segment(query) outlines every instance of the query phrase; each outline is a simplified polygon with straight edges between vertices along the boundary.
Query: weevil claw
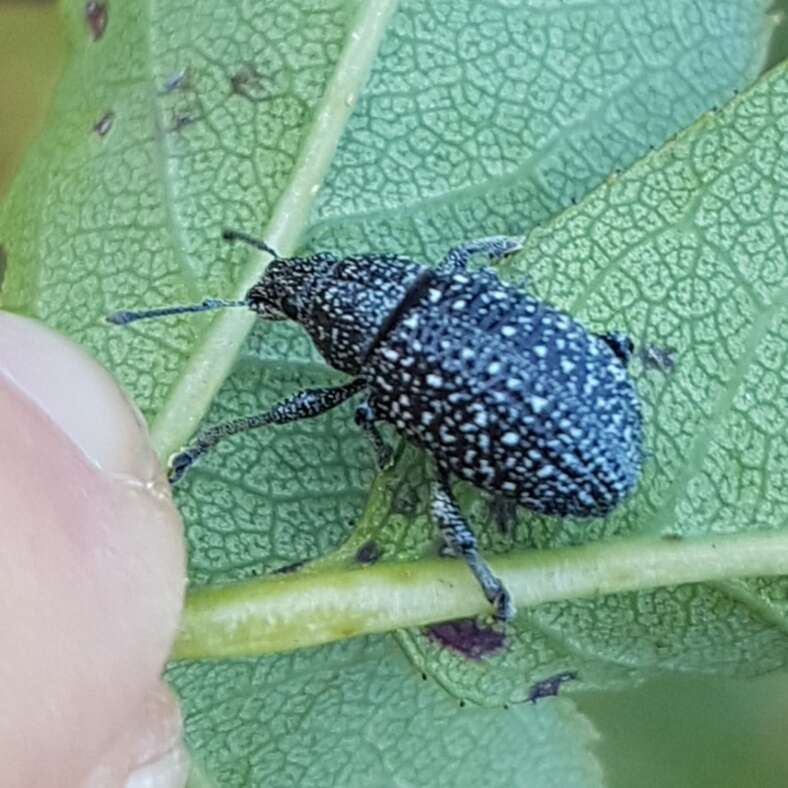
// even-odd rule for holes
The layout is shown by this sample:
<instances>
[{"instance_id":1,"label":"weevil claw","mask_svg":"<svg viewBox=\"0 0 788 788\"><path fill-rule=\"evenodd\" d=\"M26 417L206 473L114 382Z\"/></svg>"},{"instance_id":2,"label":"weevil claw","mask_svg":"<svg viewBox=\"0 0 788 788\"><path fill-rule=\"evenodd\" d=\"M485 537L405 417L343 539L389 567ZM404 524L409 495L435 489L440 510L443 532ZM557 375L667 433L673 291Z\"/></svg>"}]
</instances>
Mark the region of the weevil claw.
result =
<instances>
[{"instance_id":1,"label":"weevil claw","mask_svg":"<svg viewBox=\"0 0 788 788\"><path fill-rule=\"evenodd\" d=\"M503 623L507 623L514 617L516 610L506 589L501 588L500 592L496 595L493 601L495 610L494 615L496 620Z\"/></svg>"},{"instance_id":2,"label":"weevil claw","mask_svg":"<svg viewBox=\"0 0 788 788\"><path fill-rule=\"evenodd\" d=\"M168 462L168 469L167 474L170 484L175 484L182 478L186 471L194 461L194 457L190 451L184 451L173 455Z\"/></svg>"}]
</instances>

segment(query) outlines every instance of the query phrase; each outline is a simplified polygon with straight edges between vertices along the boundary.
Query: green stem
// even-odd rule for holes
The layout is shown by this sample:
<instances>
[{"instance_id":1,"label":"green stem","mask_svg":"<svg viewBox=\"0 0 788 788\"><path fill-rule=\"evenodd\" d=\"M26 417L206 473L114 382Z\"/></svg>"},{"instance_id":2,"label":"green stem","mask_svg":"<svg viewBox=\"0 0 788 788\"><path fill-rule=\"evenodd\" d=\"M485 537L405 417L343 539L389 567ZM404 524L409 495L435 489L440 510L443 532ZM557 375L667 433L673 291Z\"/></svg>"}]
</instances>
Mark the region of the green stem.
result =
<instances>
[{"instance_id":1,"label":"green stem","mask_svg":"<svg viewBox=\"0 0 788 788\"><path fill-rule=\"evenodd\" d=\"M488 613L489 608L463 562L447 559L410 562L384 562L374 566L318 569L227 585L199 587L188 594L181 630L174 649L174 659L216 658L258 655L295 649L355 636ZM550 602L659 587L742 577L788 575L788 530L732 535L715 535L678 539L630 538L553 550L516 552L489 561L509 589L518 608Z\"/></svg>"},{"instance_id":2,"label":"green stem","mask_svg":"<svg viewBox=\"0 0 788 788\"><path fill-rule=\"evenodd\" d=\"M286 255L293 251L307 223L315 199L336 150L338 142L373 63L388 22L397 5L397 0L377 0L373 2L360 2L357 16L349 31L335 71L321 99L288 185L282 194L263 233L265 240L281 254ZM195 431L221 385L231 370L241 346L255 319L251 312L228 310L215 318L191 357L152 426L152 439L158 455L163 460L180 447ZM235 296L240 298L261 275L271 256L260 253L252 255L242 274Z\"/></svg>"}]
</instances>

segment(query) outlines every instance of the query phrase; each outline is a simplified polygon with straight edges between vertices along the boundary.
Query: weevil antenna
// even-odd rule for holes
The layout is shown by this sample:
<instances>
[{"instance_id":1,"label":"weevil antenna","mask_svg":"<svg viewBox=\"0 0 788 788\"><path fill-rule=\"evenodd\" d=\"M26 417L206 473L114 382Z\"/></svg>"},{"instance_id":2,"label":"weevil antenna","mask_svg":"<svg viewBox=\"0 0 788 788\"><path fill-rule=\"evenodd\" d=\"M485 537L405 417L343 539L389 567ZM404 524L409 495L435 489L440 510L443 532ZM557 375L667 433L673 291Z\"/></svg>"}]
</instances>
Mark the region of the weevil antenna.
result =
<instances>
[{"instance_id":1,"label":"weevil antenna","mask_svg":"<svg viewBox=\"0 0 788 788\"><path fill-rule=\"evenodd\" d=\"M227 241L240 241L272 255L275 260L285 260L286 258L281 258L275 250L262 240L244 232L225 228L222 233L222 238Z\"/></svg>"},{"instance_id":2,"label":"weevil antenna","mask_svg":"<svg viewBox=\"0 0 788 788\"><path fill-rule=\"evenodd\" d=\"M143 310L123 310L107 315L106 320L111 323L118 325L125 325L139 320L157 318L177 314L201 312L231 307L249 307L249 303L245 300L229 301L211 298L207 298L198 304L158 308Z\"/></svg>"}]
</instances>

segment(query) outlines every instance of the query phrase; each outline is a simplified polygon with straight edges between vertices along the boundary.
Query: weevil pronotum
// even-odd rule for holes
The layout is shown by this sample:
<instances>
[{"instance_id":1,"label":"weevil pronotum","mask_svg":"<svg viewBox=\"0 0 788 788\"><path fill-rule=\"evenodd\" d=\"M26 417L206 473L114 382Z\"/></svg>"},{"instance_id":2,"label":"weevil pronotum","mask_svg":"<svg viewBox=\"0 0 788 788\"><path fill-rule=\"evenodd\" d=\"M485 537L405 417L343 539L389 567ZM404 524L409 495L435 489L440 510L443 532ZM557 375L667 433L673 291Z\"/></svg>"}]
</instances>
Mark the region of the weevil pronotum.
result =
<instances>
[{"instance_id":1,"label":"weevil pronotum","mask_svg":"<svg viewBox=\"0 0 788 788\"><path fill-rule=\"evenodd\" d=\"M340 386L303 390L265 412L211 427L169 461L169 477L174 482L219 440L250 429L318 416L357 394L362 395L354 420L370 436L380 467L387 465L391 454L376 425L386 421L432 456L437 470L431 508L449 551L464 558L500 620L509 620L515 612L509 594L478 552L476 540L454 498L450 481L455 476L493 494L508 497L541 515L592 517L606 515L636 486L643 458L641 407L627 364L634 344L621 334L595 335L569 316L502 281L491 267L468 270L469 260L478 253L494 261L521 249L521 239L501 236L473 240L452 248L435 268L395 254L365 254L339 258L329 253L281 259L266 243L236 231L224 231L225 239L243 241L274 256L260 280L238 301L207 299L200 304L115 313L107 319L121 325L145 318L230 307L248 307L264 320L294 320L304 328L328 364L353 378Z\"/></svg>"}]
</instances>

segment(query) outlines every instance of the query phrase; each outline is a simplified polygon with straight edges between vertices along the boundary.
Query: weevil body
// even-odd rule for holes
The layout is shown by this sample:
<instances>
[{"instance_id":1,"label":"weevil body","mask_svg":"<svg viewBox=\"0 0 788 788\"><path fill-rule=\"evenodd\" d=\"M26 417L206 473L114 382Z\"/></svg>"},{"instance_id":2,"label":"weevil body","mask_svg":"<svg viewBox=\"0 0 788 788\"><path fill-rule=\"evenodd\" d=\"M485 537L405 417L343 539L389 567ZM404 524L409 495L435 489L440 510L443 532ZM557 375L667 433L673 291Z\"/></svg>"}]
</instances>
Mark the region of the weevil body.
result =
<instances>
[{"instance_id":1,"label":"weevil body","mask_svg":"<svg viewBox=\"0 0 788 788\"><path fill-rule=\"evenodd\" d=\"M597 336L565 314L501 281L492 268L466 269L472 255L482 253L495 260L520 248L519 240L498 236L459 245L434 269L397 255L367 255L339 258L323 253L306 258L275 259L242 301L226 305L246 305L265 319L292 319L303 326L328 364L354 377L353 382L338 387L301 392L268 412L213 428L174 458L171 474L176 479L201 454L223 437L247 429L321 414L359 391L367 394L356 410L356 421L370 434L382 465L389 455L375 424L384 421L431 454L438 470L432 509L449 549L465 558L501 620L514 614L508 594L478 553L476 543L453 497L449 480L457 476L493 494L506 496L541 514L582 517L603 516L612 510L636 485L642 462L642 416L636 389L626 369L633 343L618 334ZM227 238L243 240L270 251L264 244L239 233L226 233ZM117 313L113 322L126 322L151 313ZM223 305L208 300L197 311Z\"/></svg>"}]
</instances>

